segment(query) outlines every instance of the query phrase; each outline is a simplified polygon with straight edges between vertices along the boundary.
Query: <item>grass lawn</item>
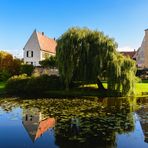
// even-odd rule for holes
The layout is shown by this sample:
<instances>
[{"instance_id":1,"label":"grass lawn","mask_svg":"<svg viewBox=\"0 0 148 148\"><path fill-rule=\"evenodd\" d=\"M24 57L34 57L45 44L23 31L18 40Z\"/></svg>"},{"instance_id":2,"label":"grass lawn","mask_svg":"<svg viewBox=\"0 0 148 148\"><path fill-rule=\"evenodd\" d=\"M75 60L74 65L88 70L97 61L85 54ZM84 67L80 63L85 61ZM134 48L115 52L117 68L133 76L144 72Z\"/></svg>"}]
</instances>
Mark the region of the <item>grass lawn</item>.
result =
<instances>
[{"instance_id":1,"label":"grass lawn","mask_svg":"<svg viewBox=\"0 0 148 148\"><path fill-rule=\"evenodd\" d=\"M2 94L3 93L5 89L5 85L6 83L4 82L0 82L0 94Z\"/></svg>"},{"instance_id":2,"label":"grass lawn","mask_svg":"<svg viewBox=\"0 0 148 148\"><path fill-rule=\"evenodd\" d=\"M135 90L136 88L135 92L137 96L138 94L138 96L143 94L144 95L148 95L148 80L143 80L142 82L138 83L136 83L136 87ZM98 88L97 84L90 84L88 85L84 85L84 87L87 87ZM103 82L103 85L106 89L107 87L107 83Z\"/></svg>"},{"instance_id":3,"label":"grass lawn","mask_svg":"<svg viewBox=\"0 0 148 148\"><path fill-rule=\"evenodd\" d=\"M97 84L90 84L82 86L82 87L88 88L88 90L86 89L85 91L81 91L77 89L78 90L71 90L68 92L62 91L64 90L60 91L62 90L53 91L49 91L46 93L50 95L48 96L52 95L55 96L53 95L60 96L81 96L85 94L89 96L94 96L92 95L96 96L98 95L98 91L93 91L94 87L96 89L98 88ZM135 89L136 96L147 95L148 95L148 80L145 80L141 82L136 84L136 91ZM5 86L6 82L0 82L0 94L4 94L5 92ZM107 87L107 83L103 82L103 85L106 89ZM91 87L92 89L92 90L90 89ZM89 91L90 90L92 91ZM101 96L101 93L100 94Z\"/></svg>"},{"instance_id":4,"label":"grass lawn","mask_svg":"<svg viewBox=\"0 0 148 148\"><path fill-rule=\"evenodd\" d=\"M142 83L144 82L140 83L137 83L136 86L136 92L135 90L136 95L140 95L143 94L148 95L148 82L146 83L147 82Z\"/></svg>"}]
</instances>

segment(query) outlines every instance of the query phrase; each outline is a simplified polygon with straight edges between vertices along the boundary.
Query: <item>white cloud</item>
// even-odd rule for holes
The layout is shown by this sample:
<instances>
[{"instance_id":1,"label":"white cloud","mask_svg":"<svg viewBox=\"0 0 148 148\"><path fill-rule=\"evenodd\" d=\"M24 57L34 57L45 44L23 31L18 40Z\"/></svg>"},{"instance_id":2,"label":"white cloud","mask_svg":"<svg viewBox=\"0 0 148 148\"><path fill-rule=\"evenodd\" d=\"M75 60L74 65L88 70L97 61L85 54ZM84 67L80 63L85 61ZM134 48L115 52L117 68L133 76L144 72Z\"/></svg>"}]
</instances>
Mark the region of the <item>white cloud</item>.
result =
<instances>
[{"instance_id":1,"label":"white cloud","mask_svg":"<svg viewBox=\"0 0 148 148\"><path fill-rule=\"evenodd\" d=\"M118 47L117 51L134 51L134 48L132 48L128 46L123 46L125 47Z\"/></svg>"}]
</instances>

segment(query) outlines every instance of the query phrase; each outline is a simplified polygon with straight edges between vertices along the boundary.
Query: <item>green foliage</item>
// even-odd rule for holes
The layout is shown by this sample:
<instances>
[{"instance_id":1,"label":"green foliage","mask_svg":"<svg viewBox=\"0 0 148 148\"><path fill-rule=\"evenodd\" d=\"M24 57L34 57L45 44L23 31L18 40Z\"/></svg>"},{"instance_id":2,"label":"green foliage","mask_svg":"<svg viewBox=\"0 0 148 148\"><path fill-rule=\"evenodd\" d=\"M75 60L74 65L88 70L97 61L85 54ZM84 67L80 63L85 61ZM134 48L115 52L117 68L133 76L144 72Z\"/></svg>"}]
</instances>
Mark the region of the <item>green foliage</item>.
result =
<instances>
[{"instance_id":1,"label":"green foliage","mask_svg":"<svg viewBox=\"0 0 148 148\"><path fill-rule=\"evenodd\" d=\"M59 78L59 77L53 75L49 76L48 75L44 75L37 77L29 77L25 74L21 74L23 75L15 76L12 77L7 81L6 86L6 91L11 94L25 94L25 93L33 95L40 94L41 94L47 91L48 90L55 90L60 89L62 88L62 84Z\"/></svg>"},{"instance_id":2,"label":"green foliage","mask_svg":"<svg viewBox=\"0 0 148 148\"><path fill-rule=\"evenodd\" d=\"M106 69L107 63L106 59L110 58L109 57L109 53L111 52L115 52L115 49L117 45L114 41L114 40L106 36L101 32L96 31L92 31L88 29L84 28L85 29L75 28L71 28L58 39L57 54L57 58L59 71L61 76L64 80L67 87L68 87L71 82L71 81L76 80L88 82L96 82L98 75L101 76L103 70Z\"/></svg>"},{"instance_id":3,"label":"green foliage","mask_svg":"<svg viewBox=\"0 0 148 148\"><path fill-rule=\"evenodd\" d=\"M70 84L74 81L80 81L89 83L96 82L100 79L106 77L108 84L108 89L114 90L118 92L122 92L123 95L131 95L134 91L134 85L136 77L135 78L136 67L134 62L128 58L122 56L116 52L117 44L114 40L105 35L101 32L97 31L92 31L86 28L71 28L61 36L58 40L57 53L57 57L58 67L60 75L66 86L66 89L69 89Z\"/></svg>"},{"instance_id":4,"label":"green foliage","mask_svg":"<svg viewBox=\"0 0 148 148\"><path fill-rule=\"evenodd\" d=\"M48 76L47 80L48 82L49 90L58 90L63 88L63 84L61 80L60 81L60 77L55 75L50 75L52 76Z\"/></svg>"},{"instance_id":5,"label":"green foliage","mask_svg":"<svg viewBox=\"0 0 148 148\"><path fill-rule=\"evenodd\" d=\"M0 82L0 94L4 94L5 92L5 87L6 83L4 82Z\"/></svg>"},{"instance_id":6,"label":"green foliage","mask_svg":"<svg viewBox=\"0 0 148 148\"><path fill-rule=\"evenodd\" d=\"M0 51L0 81L4 81L8 79L10 77L14 75L19 74L20 69L21 61L20 59L12 58L14 57L10 54L6 52L2 51Z\"/></svg>"},{"instance_id":7,"label":"green foliage","mask_svg":"<svg viewBox=\"0 0 148 148\"><path fill-rule=\"evenodd\" d=\"M5 87L5 82L0 82L0 89L6 88Z\"/></svg>"},{"instance_id":8,"label":"green foliage","mask_svg":"<svg viewBox=\"0 0 148 148\"><path fill-rule=\"evenodd\" d=\"M56 57L52 56L49 57L49 58L39 62L40 65L44 67L46 67L55 68L56 66Z\"/></svg>"},{"instance_id":9,"label":"green foliage","mask_svg":"<svg viewBox=\"0 0 148 148\"><path fill-rule=\"evenodd\" d=\"M0 70L9 69L12 65L13 59L12 55L6 52L2 51L0 51Z\"/></svg>"},{"instance_id":10,"label":"green foliage","mask_svg":"<svg viewBox=\"0 0 148 148\"><path fill-rule=\"evenodd\" d=\"M5 81L9 79L11 75L9 71L5 69L6 70L0 70L0 81Z\"/></svg>"},{"instance_id":11,"label":"green foliage","mask_svg":"<svg viewBox=\"0 0 148 148\"><path fill-rule=\"evenodd\" d=\"M15 58L13 60L11 71L12 75L19 75L20 73L20 71L21 65L23 61L21 59Z\"/></svg>"},{"instance_id":12,"label":"green foliage","mask_svg":"<svg viewBox=\"0 0 148 148\"><path fill-rule=\"evenodd\" d=\"M11 94L18 94L25 93L25 85L26 87L28 80L29 82L30 77L29 77L25 74L21 74L23 75L14 76L10 78L7 82L5 87L7 92Z\"/></svg>"},{"instance_id":13,"label":"green foliage","mask_svg":"<svg viewBox=\"0 0 148 148\"><path fill-rule=\"evenodd\" d=\"M130 58L126 58L122 55L121 54L113 53L112 56L112 58L109 63L107 71L108 76L108 89L112 90L121 91L123 95L130 95L135 93L135 82L139 81L137 80L139 79L135 77L136 71L137 70L136 67L135 61L131 60Z\"/></svg>"},{"instance_id":14,"label":"green foliage","mask_svg":"<svg viewBox=\"0 0 148 148\"><path fill-rule=\"evenodd\" d=\"M28 94L38 93L40 94L49 90L54 90L61 89L61 82L59 78L59 77L52 75L50 76L46 75L42 75L38 77L31 77L31 78L28 82L26 86L26 92L30 93Z\"/></svg>"},{"instance_id":15,"label":"green foliage","mask_svg":"<svg viewBox=\"0 0 148 148\"><path fill-rule=\"evenodd\" d=\"M32 65L26 64L22 64L24 65L21 65L20 69L20 73L23 74L28 74L26 75L31 76L32 73L34 69L34 66Z\"/></svg>"}]
</instances>

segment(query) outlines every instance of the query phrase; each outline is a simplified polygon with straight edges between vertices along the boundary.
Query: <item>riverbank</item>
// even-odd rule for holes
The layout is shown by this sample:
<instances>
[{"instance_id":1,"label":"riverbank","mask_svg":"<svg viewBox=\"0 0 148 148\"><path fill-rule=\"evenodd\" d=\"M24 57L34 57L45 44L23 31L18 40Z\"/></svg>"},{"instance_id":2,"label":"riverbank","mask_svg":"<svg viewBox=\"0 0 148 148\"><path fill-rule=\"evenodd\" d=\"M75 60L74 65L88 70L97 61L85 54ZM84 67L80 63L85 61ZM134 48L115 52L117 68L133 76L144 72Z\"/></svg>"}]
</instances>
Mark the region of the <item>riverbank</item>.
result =
<instances>
[{"instance_id":1,"label":"riverbank","mask_svg":"<svg viewBox=\"0 0 148 148\"><path fill-rule=\"evenodd\" d=\"M34 98L38 97L41 98L50 98L48 97L55 98L65 98L70 97L68 98L84 97L110 97L117 96L117 93L112 91L113 92L109 92L106 90L102 92L99 92L97 87L93 87L96 85L94 84L91 85L93 86L87 87L85 86L77 88L70 89L69 91L64 90L60 89L62 90L52 90L46 91L42 93L41 92L20 94L13 94L13 96L25 97ZM4 96L4 97L6 96L11 97L11 94L8 94L6 90L5 91L5 87L6 83L4 82L2 83L0 83L0 96ZM104 86L106 85L105 83Z\"/></svg>"},{"instance_id":2,"label":"riverbank","mask_svg":"<svg viewBox=\"0 0 148 148\"><path fill-rule=\"evenodd\" d=\"M85 85L80 87L80 88L70 90L70 91L61 90L57 90L47 91L42 94L38 93L34 94L25 94L18 95L17 93L18 96L22 96L26 97L30 96L31 97L35 97L35 96L43 98L46 97L60 98L67 97L90 97L94 96L99 97L112 97L117 96L116 92L110 92L106 91L102 92L99 92L97 88L98 88L97 84L88 84L90 85ZM141 82L136 84L135 96L139 96L137 97L144 96L148 96L148 80L144 80ZM5 96L8 95L5 89L6 82L0 82L0 94L1 96ZM107 87L107 85L104 81L103 85L106 89ZM117 95L120 97L120 94Z\"/></svg>"}]
</instances>

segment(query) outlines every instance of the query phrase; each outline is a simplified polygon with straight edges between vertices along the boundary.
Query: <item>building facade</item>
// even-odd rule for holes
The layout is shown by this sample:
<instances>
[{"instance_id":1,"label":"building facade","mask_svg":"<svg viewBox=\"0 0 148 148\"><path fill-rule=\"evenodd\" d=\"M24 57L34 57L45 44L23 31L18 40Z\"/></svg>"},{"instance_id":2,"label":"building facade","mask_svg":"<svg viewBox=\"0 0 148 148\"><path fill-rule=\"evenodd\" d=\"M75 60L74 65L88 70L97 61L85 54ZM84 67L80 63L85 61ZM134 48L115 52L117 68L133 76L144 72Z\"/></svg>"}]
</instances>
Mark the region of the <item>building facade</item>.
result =
<instances>
[{"instance_id":1,"label":"building facade","mask_svg":"<svg viewBox=\"0 0 148 148\"><path fill-rule=\"evenodd\" d=\"M24 48L23 47L24 53L23 57L24 59L24 63L29 64L31 64L35 66L40 66L39 61L45 60L45 59L50 57L51 56L55 56L56 52L56 48L57 44L55 40L56 39L47 38L49 37L45 36L43 32L42 33L38 32L35 30L32 34L28 41L27 42Z\"/></svg>"},{"instance_id":2,"label":"building facade","mask_svg":"<svg viewBox=\"0 0 148 148\"><path fill-rule=\"evenodd\" d=\"M140 48L138 49L134 57L136 60L138 68L139 67L144 68L148 68L148 29L145 30L145 35Z\"/></svg>"}]
</instances>

